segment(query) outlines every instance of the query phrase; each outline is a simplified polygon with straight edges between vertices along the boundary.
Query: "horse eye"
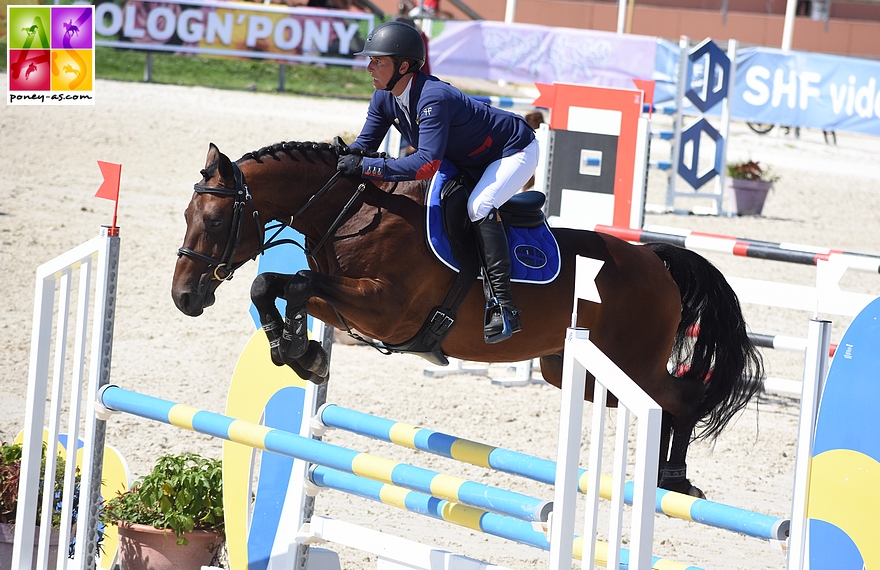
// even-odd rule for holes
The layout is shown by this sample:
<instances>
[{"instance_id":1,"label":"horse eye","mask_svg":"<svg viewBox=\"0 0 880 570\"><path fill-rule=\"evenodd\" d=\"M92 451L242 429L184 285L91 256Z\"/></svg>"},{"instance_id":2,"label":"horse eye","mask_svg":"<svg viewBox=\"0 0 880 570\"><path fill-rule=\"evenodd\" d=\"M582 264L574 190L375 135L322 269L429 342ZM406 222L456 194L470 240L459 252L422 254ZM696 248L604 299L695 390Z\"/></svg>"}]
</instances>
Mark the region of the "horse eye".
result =
<instances>
[{"instance_id":1,"label":"horse eye","mask_svg":"<svg viewBox=\"0 0 880 570\"><path fill-rule=\"evenodd\" d=\"M209 219L206 224L208 229L216 229L222 226L222 221L217 219Z\"/></svg>"}]
</instances>

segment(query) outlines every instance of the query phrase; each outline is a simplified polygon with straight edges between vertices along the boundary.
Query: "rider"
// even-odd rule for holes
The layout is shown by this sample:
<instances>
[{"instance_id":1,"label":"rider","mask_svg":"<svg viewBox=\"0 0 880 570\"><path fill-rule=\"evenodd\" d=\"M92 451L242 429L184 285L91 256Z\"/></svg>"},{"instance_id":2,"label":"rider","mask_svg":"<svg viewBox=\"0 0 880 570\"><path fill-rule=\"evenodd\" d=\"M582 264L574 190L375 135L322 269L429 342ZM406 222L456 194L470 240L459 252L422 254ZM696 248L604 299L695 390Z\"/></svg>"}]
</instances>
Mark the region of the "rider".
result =
<instances>
[{"instance_id":1,"label":"rider","mask_svg":"<svg viewBox=\"0 0 880 570\"><path fill-rule=\"evenodd\" d=\"M513 304L510 282L511 264L506 236L497 209L525 185L536 169L539 151L534 131L521 116L477 102L454 87L420 70L426 59L426 46L418 30L403 22L391 21L374 28L368 36L363 50L356 54L370 57L367 71L372 75L375 92L371 99L364 128L349 148L376 151L392 124L417 151L403 158L363 158L356 154L340 154L338 168L344 174L385 181L420 180L432 178L445 158L478 182L467 201L468 215L477 231L478 244L491 294L487 306L484 334L487 343L501 342L522 329L519 311Z\"/></svg>"}]
</instances>

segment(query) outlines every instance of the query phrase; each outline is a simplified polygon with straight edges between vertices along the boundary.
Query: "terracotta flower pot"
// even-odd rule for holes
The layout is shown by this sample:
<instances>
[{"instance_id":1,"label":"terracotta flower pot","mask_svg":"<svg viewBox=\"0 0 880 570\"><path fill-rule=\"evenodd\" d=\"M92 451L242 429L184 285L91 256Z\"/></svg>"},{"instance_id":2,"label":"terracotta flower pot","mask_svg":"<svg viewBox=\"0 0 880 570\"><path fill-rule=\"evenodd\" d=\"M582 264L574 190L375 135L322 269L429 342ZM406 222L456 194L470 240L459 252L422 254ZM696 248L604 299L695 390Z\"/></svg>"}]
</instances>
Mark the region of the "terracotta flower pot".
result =
<instances>
[{"instance_id":1,"label":"terracotta flower pot","mask_svg":"<svg viewBox=\"0 0 880 570\"><path fill-rule=\"evenodd\" d=\"M726 193L725 208L730 212L740 215L760 215L762 211L768 192L773 186L773 182L728 178L726 180Z\"/></svg>"},{"instance_id":2,"label":"terracotta flower pot","mask_svg":"<svg viewBox=\"0 0 880 570\"><path fill-rule=\"evenodd\" d=\"M0 523L0 570L10 570L12 562L14 530L14 526L6 523ZM53 568L57 559L59 533L57 530L53 530L50 534L49 557L49 566ZM36 569L36 556L39 532L39 527L36 527L34 541L34 552L31 567Z\"/></svg>"},{"instance_id":3,"label":"terracotta flower pot","mask_svg":"<svg viewBox=\"0 0 880 570\"><path fill-rule=\"evenodd\" d=\"M121 523L118 527L119 536L118 559L122 570L200 570L201 567L210 565L223 538L218 531L208 530L196 530L184 535L190 543L185 546L176 545L177 538L173 531L158 529L144 525L129 523Z\"/></svg>"}]
</instances>

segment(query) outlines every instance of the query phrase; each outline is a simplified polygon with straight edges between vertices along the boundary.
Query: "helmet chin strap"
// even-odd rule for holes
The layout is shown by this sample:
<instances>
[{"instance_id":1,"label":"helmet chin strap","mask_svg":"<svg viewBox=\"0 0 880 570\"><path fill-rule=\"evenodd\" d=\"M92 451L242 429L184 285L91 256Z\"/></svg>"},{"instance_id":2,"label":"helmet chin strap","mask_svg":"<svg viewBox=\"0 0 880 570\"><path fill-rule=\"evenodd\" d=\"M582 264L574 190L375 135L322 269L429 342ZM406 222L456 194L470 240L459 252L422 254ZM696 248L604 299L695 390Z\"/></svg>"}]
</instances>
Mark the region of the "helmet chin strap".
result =
<instances>
[{"instance_id":1,"label":"helmet chin strap","mask_svg":"<svg viewBox=\"0 0 880 570\"><path fill-rule=\"evenodd\" d=\"M400 66L402 62L399 57L394 57L393 60L395 64L395 69L394 73L383 90L388 91L392 91L398 82L404 75L399 72Z\"/></svg>"}]
</instances>

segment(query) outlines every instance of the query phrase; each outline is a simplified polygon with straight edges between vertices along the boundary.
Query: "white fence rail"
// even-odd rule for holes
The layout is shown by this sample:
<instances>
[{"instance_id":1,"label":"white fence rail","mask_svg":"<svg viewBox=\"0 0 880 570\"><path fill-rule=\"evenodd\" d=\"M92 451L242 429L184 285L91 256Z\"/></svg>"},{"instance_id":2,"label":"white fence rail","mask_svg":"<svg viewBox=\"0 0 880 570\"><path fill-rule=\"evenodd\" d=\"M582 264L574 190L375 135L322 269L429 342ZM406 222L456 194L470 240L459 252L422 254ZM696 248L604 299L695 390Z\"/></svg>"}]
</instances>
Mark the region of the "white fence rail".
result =
<instances>
[{"instance_id":1,"label":"white fence rail","mask_svg":"<svg viewBox=\"0 0 880 570\"><path fill-rule=\"evenodd\" d=\"M101 467L104 450L104 422L96 419L94 410L97 388L109 381L119 256L119 237L104 227L100 235L40 266L37 271L22 462L12 564L12 570L31 570L33 561L44 427L48 418L48 448L44 486L48 490L54 488L56 459L55 447L60 431L65 379L69 379L68 446L69 452L65 472L59 545L57 561L49 561L49 544L54 493L47 491L40 506L42 524L39 530L36 565L37 570L73 568L95 568L97 556L97 513L100 499ZM78 507L74 513L73 504L76 472L77 436L84 433L83 459ZM69 316L73 311L75 315L72 362L72 369L66 374L67 352L71 342ZM68 538L72 534L73 520L77 520L74 559L72 565L68 565ZM79 286L75 304L71 307L72 279L75 270L78 274ZM85 383L89 386L83 415L82 388ZM88 380L83 376L87 359L89 366ZM95 284L91 283L93 266L96 270ZM89 333L89 305L93 308ZM49 362L55 361L50 375ZM91 353L86 352L90 340Z\"/></svg>"},{"instance_id":2,"label":"white fence rail","mask_svg":"<svg viewBox=\"0 0 880 570\"><path fill-rule=\"evenodd\" d=\"M633 481L633 496L629 567L635 570L650 569L652 565L652 548L662 410L645 392L589 340L589 330L571 327L567 332L564 357L556 481L554 499L555 508L551 524L551 569L570 568L577 501L578 467L587 371L595 377L589 465L589 485L587 494L584 530L582 537L582 558L584 568L592 568L595 550L606 402L608 390L618 399L617 425L614 460L607 568L619 567L630 412L638 419L636 459ZM594 277L595 273L577 271L575 292L592 288L581 286L580 280Z\"/></svg>"}]
</instances>

